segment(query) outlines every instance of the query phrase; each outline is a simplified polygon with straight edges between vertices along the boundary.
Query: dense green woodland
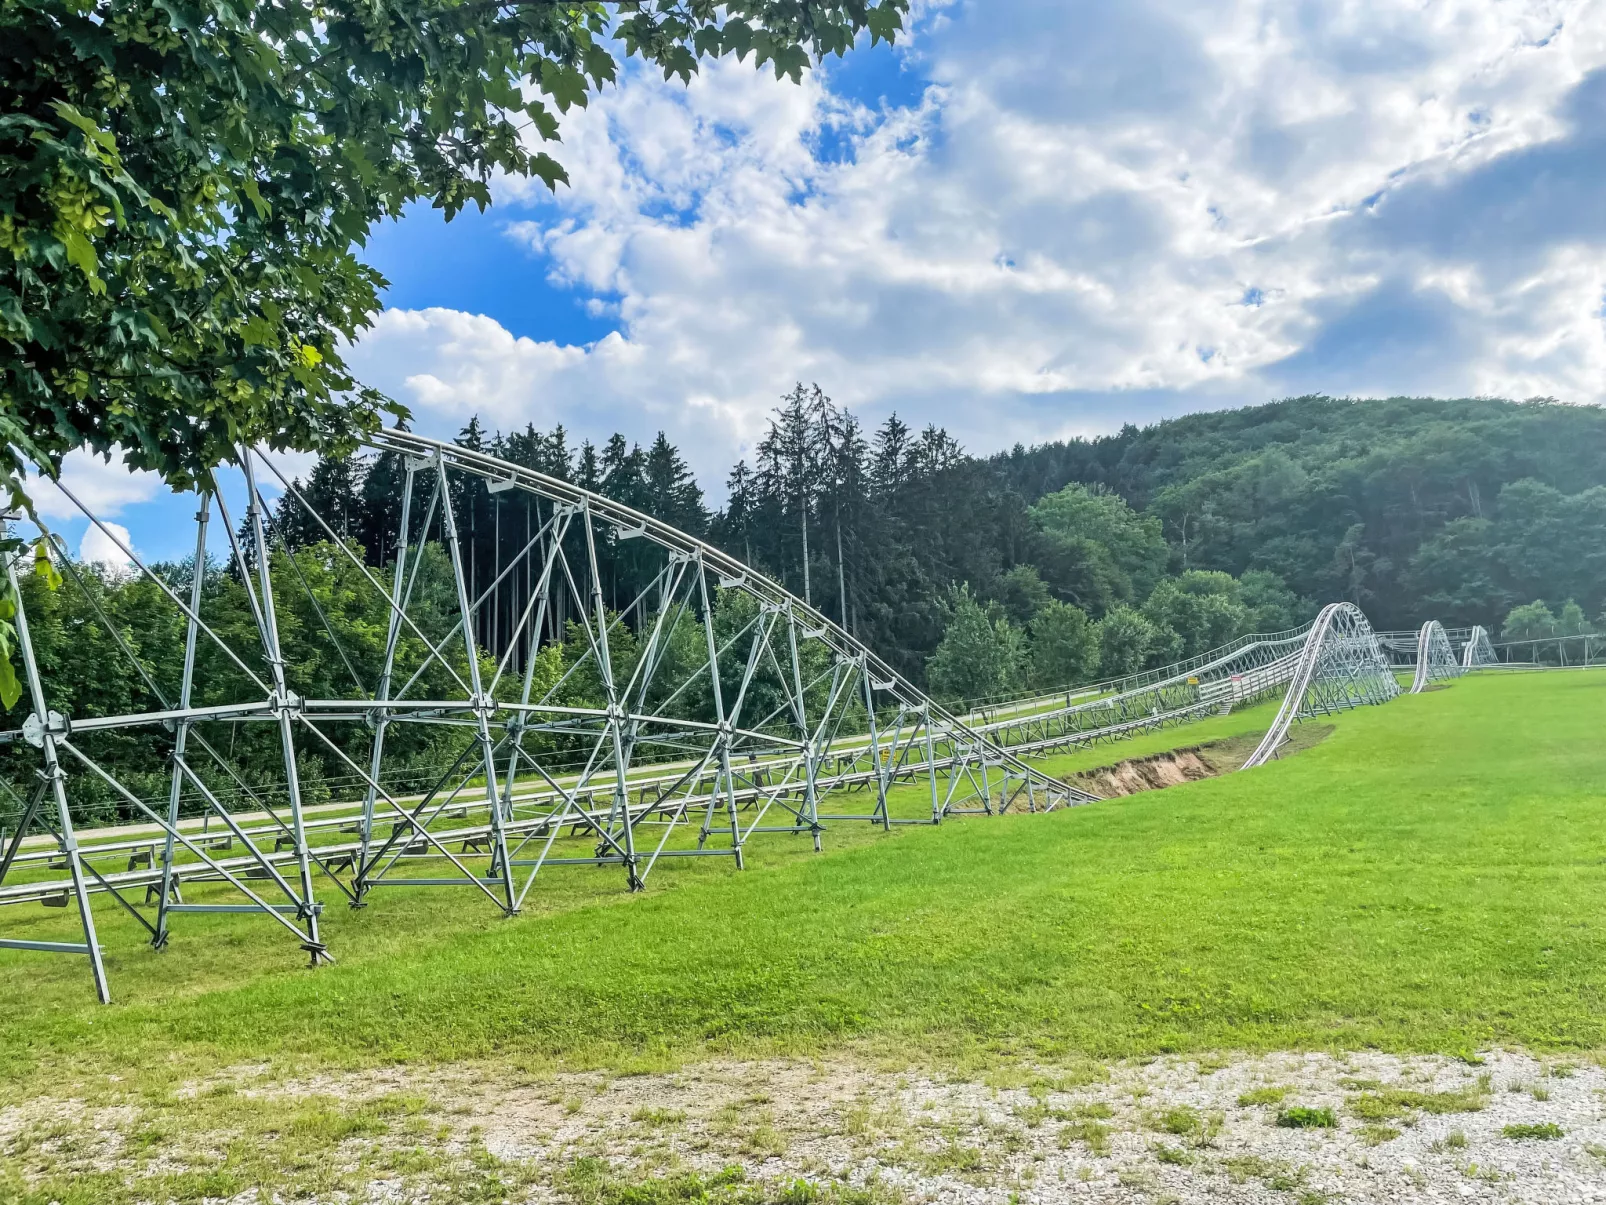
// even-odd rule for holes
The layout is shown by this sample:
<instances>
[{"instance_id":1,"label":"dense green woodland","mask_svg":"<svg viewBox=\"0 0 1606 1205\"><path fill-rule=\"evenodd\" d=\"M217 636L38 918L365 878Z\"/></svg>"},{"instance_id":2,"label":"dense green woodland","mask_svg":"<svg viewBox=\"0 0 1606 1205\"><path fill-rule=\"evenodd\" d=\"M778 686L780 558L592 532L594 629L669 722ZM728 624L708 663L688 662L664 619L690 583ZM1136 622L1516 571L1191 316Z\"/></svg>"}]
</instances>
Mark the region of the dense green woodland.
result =
<instances>
[{"instance_id":1,"label":"dense green woodland","mask_svg":"<svg viewBox=\"0 0 1606 1205\"><path fill-rule=\"evenodd\" d=\"M778 408L753 460L731 470L724 509L711 510L679 455L661 434L645 451L622 436L572 450L563 430L488 437L475 422L461 440L602 492L713 540L806 597L914 678L953 698L1117 675L1202 651L1244 631L1295 626L1329 600L1354 600L1383 629L1414 628L1431 616L1453 625L1480 623L1509 639L1577 632L1606 609L1606 410L1546 401L1297 398L1240 410L1197 414L1099 438L1050 443L984 458L968 455L940 428L914 431L895 416L870 433L818 389L799 386ZM648 564L619 561L616 592L626 598ZM364 514L361 492L344 481L327 502ZM364 543L378 549L390 503L380 500Z\"/></svg>"},{"instance_id":2,"label":"dense green woodland","mask_svg":"<svg viewBox=\"0 0 1606 1205\"><path fill-rule=\"evenodd\" d=\"M1606 605L1606 410L1544 402L1295 399L978 458L934 426L916 433L894 416L871 433L817 389L799 386L778 408L753 460L731 470L725 508L712 510L680 454L661 434L644 448L621 435L574 447L563 430L490 434L472 421L458 442L598 491L724 546L836 618L905 673L946 699L970 701L1106 678L1193 655L1245 633L1295 627L1330 599L1356 600L1381 628L1413 628L1430 615L1520 638L1584 631ZM59 588L29 576L23 587L53 704L72 716L143 710L175 697L183 624L153 585L69 564ZM287 496L268 527L292 689L328 698L371 686L382 660L387 613L320 527ZM393 563L403 472L393 456L323 460L300 486L322 516L375 567ZM471 597L513 559L541 519L524 495L491 495L476 481L456 487ZM608 605L626 613L612 660L629 672L641 618L628 608L662 563L648 541L615 541L604 531L598 545ZM558 609L544 634L536 681L562 684L560 703L600 702L594 672L563 673L585 658L585 642ZM97 736L97 750L146 799L162 795L164 735ZM208 565L203 613L240 648L254 648L248 601L233 570ZM392 745L395 786L423 787L464 752L457 742L397 734ZM247 780L272 781L278 749L265 725L202 733ZM420 567L421 628L434 639L449 631L455 606L448 562L433 542ZM197 704L238 697L246 679L203 641ZM521 601L517 588L477 623L488 666L506 650ZM304 746L303 776L315 798L351 774L334 749ZM129 814L108 786L82 778L75 793L92 815ZM733 632L745 622L745 595L716 595L716 625ZM689 615L670 647L694 671L702 639ZM687 717L712 718L707 691L687 691L674 704ZM369 735L356 725L335 740L360 763ZM404 670L423 661L422 643L408 636L398 656ZM145 669L125 658L97 612L106 615ZM26 752L12 751L11 783L27 782ZM175 588L187 588L190 565L164 566ZM450 689L439 662L430 669L429 689ZM240 790L219 771L214 790Z\"/></svg>"}]
</instances>

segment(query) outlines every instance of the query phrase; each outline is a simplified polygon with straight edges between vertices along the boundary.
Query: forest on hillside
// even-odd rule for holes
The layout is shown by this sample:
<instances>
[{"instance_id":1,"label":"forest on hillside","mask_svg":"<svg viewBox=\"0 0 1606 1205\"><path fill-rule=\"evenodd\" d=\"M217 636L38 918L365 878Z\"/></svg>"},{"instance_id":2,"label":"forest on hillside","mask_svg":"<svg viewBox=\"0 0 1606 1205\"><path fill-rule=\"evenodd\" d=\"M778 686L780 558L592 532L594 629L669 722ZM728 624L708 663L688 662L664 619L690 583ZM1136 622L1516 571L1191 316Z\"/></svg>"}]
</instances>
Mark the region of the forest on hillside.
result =
<instances>
[{"instance_id":1,"label":"forest on hillside","mask_svg":"<svg viewBox=\"0 0 1606 1205\"><path fill-rule=\"evenodd\" d=\"M943 701L968 703L1101 680L1192 656L1246 633L1294 628L1335 598L1357 601L1380 629L1417 627L1425 618L1484 625L1505 638L1566 635L1606 621L1606 410L1541 402L1295 399L977 458L935 426L916 432L894 416L870 432L817 388L797 387L776 411L752 458L730 471L725 506L712 509L680 453L661 433L644 447L622 435L573 447L565 430L492 433L471 421L457 442L599 492L718 544L814 604ZM286 494L267 523L284 654L291 687L306 698L337 698L378 679L388 615L359 568L328 544L331 529L375 568L393 565L405 470L389 453L320 461L297 487L330 528ZM21 589L53 706L76 718L166 707L159 679L179 662L185 627L152 580L67 561L71 589L25 574ZM602 689L586 666L586 638L558 608L535 648L518 642L518 591L475 614L476 642L488 658L536 662L534 673L564 706L597 706ZM528 494L494 494L467 477L451 487L469 596L477 597L517 559L540 520ZM615 664L632 666L644 617L631 606L664 564L661 548L602 528L595 533L604 605L620 616ZM166 789L165 735L103 734L97 752L135 792L157 798ZM409 790L462 760L462 742L420 730L395 736L386 776ZM432 535L411 570L423 631L447 633L457 608L449 558ZM342 749L308 746L297 754L307 798L349 789L368 734L353 728ZM250 643L251 603L234 566L206 564L202 610L211 624ZM244 778L271 784L280 752L267 727L202 725ZM238 666L203 646L196 675L199 706L251 693ZM91 819L127 818L127 804L103 781L74 771L73 806ZM451 657L432 662L410 636L398 648L398 664L417 664L427 691L450 693ZM748 595L713 590L715 629L739 630ZM32 772L28 749L12 747L0 776L21 783ZM155 565L170 590L188 592L193 565ZM672 702L690 718L713 718L695 690ZM677 631L670 646L702 647L696 630ZM544 756L561 759L573 750L545 737ZM4 723L15 729L29 708L20 698ZM256 556L249 529L235 535ZM212 790L245 789L221 777Z\"/></svg>"},{"instance_id":2,"label":"forest on hillside","mask_svg":"<svg viewBox=\"0 0 1606 1205\"><path fill-rule=\"evenodd\" d=\"M832 616L913 679L950 698L977 698L1116 675L1200 652L1246 631L1276 630L1306 621L1326 601L1357 602L1381 629L1414 628L1429 616L1518 638L1580 631L1606 608L1606 410L1544 401L1295 398L1245 409L1196 414L1102 437L1048 443L983 457L969 454L939 427L914 430L895 415L871 431L818 388L799 385L779 405L752 459L731 469L723 508L712 509L679 452L661 433L644 447L623 434L574 446L565 430L489 433L475 419L458 441L607 495L722 546ZM345 461L320 464L306 485L322 511L339 518L376 564L387 563L399 476L394 465ZM475 566L503 564L521 533L499 527L495 503L485 492L466 500ZM610 604L629 599L655 567L645 547L608 547Z\"/></svg>"}]
</instances>

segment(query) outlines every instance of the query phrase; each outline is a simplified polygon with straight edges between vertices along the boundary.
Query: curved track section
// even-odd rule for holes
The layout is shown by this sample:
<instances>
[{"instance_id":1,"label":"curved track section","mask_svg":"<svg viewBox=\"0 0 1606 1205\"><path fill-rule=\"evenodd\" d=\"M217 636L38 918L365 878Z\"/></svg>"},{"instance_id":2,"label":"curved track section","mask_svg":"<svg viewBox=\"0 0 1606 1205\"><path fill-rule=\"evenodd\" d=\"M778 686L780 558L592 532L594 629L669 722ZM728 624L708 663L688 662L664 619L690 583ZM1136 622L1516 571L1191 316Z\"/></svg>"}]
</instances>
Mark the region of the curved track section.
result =
<instances>
[{"instance_id":1,"label":"curved track section","mask_svg":"<svg viewBox=\"0 0 1606 1205\"><path fill-rule=\"evenodd\" d=\"M1232 710L1275 692L1291 678L1310 627L1279 633L1247 636L1211 653L1156 671L1084 689L1073 694L1050 696L994 708L977 727L1017 753L1042 753L1081 747Z\"/></svg>"},{"instance_id":2,"label":"curved track section","mask_svg":"<svg viewBox=\"0 0 1606 1205\"><path fill-rule=\"evenodd\" d=\"M1463 668L1455 656L1447 633L1438 620L1429 620L1423 625L1418 634L1414 674L1409 693L1420 693L1435 681L1458 676Z\"/></svg>"},{"instance_id":3,"label":"curved track section","mask_svg":"<svg viewBox=\"0 0 1606 1205\"><path fill-rule=\"evenodd\" d=\"M937 823L953 814L1055 809L1096 798L1034 770L993 731L949 714L825 616L717 548L613 500L483 454L402 432L383 432L372 444L397 485L394 524L375 565L270 457L242 449L239 472L208 481L195 498L194 563L222 560L224 574L144 565L119 532L64 490L158 596L176 633L165 660L141 649L105 613L94 574L57 549L66 583L143 686L141 710L78 715L41 668L25 610L16 617L31 714L0 742L10 747L4 789L14 817L0 849L0 902L73 908L83 940L7 935L0 947L87 955L100 999L109 999L92 902L124 908L161 949L192 913L243 913L277 927L317 963L332 960L322 936L320 890L364 907L393 887L456 888L517 914L542 873L575 866L613 867L637 890L659 864L685 857L729 858L740 868L752 837L772 833L814 843L836 822ZM91 799L120 812L120 827L80 834L73 823ZM627 561L645 586L619 597L610 568ZM287 658L281 637L292 623L316 656ZM461 516L495 509L495 544Z\"/></svg>"},{"instance_id":4,"label":"curved track section","mask_svg":"<svg viewBox=\"0 0 1606 1205\"><path fill-rule=\"evenodd\" d=\"M1260 744L1244 764L1243 769L1256 767L1271 759L1287 737L1288 729L1298 719L1391 700L1400 693L1385 651L1363 612L1348 602L1327 605L1309 629L1289 676L1289 685L1276 718Z\"/></svg>"},{"instance_id":5,"label":"curved track section","mask_svg":"<svg viewBox=\"0 0 1606 1205\"><path fill-rule=\"evenodd\" d=\"M1475 669L1500 664L1487 631L1480 625L1476 625L1468 631L1461 648L1460 662L1463 672Z\"/></svg>"}]
</instances>

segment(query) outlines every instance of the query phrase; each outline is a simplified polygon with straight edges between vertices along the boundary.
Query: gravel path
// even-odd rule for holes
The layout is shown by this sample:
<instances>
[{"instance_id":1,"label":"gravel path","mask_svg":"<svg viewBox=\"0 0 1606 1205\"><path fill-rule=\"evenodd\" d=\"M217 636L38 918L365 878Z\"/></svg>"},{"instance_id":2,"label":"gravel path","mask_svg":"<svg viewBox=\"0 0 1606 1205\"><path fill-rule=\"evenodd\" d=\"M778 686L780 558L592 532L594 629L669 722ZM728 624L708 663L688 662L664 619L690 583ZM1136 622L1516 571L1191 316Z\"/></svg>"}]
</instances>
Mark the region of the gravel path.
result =
<instances>
[{"instance_id":1,"label":"gravel path","mask_svg":"<svg viewBox=\"0 0 1606 1205\"><path fill-rule=\"evenodd\" d=\"M570 1084L564 1114L523 1110L506 1100L477 1119L492 1150L507 1157L548 1161L595 1153L641 1174L683 1164L709 1172L734 1159L755 1179L830 1178L859 1185L878 1181L909 1200L974 1205L1070 1201L1390 1202L1509 1201L1560 1203L1606 1201L1606 1074L1599 1066L1492 1052L1478 1065L1440 1057L1403 1058L1360 1052L1340 1058L1319 1054L1207 1060L1176 1059L1005 1075L986 1082L908 1077L828 1066L748 1064L706 1066L677 1074ZM1507 1126L1548 1126L1557 1137L1511 1137Z\"/></svg>"},{"instance_id":2,"label":"gravel path","mask_svg":"<svg viewBox=\"0 0 1606 1205\"><path fill-rule=\"evenodd\" d=\"M408 1067L282 1082L269 1067L238 1067L181 1090L180 1096L244 1098L262 1115L288 1117L317 1101L354 1111L401 1094L424 1103L427 1119L343 1145L344 1187L326 1192L310 1181L291 1194L316 1201L446 1202L458 1199L451 1176L488 1158L510 1172L508 1200L561 1204L575 1200L575 1168L586 1167L618 1187L695 1173L709 1180L739 1165L747 1202L773 1201L798 1180L812 1182L819 1205L1032 1205L1059 1202L1238 1202L1259 1205L1315 1205L1319 1202L1606 1202L1606 1070L1593 1062L1492 1051L1475 1060L1364 1054L1277 1054L1026 1068L1011 1064L980 1074L938 1076L886 1070L860 1058L701 1063L673 1073L615 1076L592 1073L524 1074L492 1066ZM0 1107L0 1136L24 1178L135 1168L131 1135L151 1121L131 1106L38 1100ZM218 1120L146 1151L166 1171L203 1167L240 1135L221 1132ZM378 1170L399 1166L396 1154L421 1141L430 1144L433 1170L410 1178ZM741 1205L736 1196L669 1194L629 1200ZM295 1127L273 1126L292 1146ZM272 1200L253 1191L234 1201ZM593 1194L581 1204L621 1199Z\"/></svg>"}]
</instances>

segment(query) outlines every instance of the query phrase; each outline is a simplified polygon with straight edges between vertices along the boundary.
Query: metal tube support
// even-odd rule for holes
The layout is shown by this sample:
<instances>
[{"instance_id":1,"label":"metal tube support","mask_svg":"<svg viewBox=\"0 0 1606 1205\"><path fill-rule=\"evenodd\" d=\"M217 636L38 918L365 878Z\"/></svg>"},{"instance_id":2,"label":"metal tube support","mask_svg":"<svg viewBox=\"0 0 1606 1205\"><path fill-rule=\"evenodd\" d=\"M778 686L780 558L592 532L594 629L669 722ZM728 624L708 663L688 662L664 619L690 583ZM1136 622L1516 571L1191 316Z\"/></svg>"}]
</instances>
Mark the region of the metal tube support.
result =
<instances>
[{"instance_id":1,"label":"metal tube support","mask_svg":"<svg viewBox=\"0 0 1606 1205\"><path fill-rule=\"evenodd\" d=\"M548 607L551 574L556 562L556 550L567 530L567 519L554 513L549 551L536 583L531 583L532 593L522 621L528 633L528 652L521 683L520 702L522 706L530 705L541 635ZM502 804L506 818L511 821L513 817L513 797L520 758L523 754L523 742L527 717L521 710L510 727L512 731Z\"/></svg>"},{"instance_id":2,"label":"metal tube support","mask_svg":"<svg viewBox=\"0 0 1606 1205\"><path fill-rule=\"evenodd\" d=\"M890 825L886 787L886 777L883 769L874 698L874 686L867 658L862 653L859 657L868 726L873 775L877 797L877 813L885 830L890 830Z\"/></svg>"},{"instance_id":3,"label":"metal tube support","mask_svg":"<svg viewBox=\"0 0 1606 1205\"><path fill-rule=\"evenodd\" d=\"M404 607L402 597L410 539L411 509L416 469L411 461L404 458L404 482L392 583L392 596L398 605L390 611L384 658L376 691L376 700L382 703L389 700ZM362 907L370 885L366 876L370 855L378 786L381 776L388 711L382 708L371 713L374 734L371 745L367 788L364 795L359 831L360 852L354 863L359 869L353 886L355 897L351 907Z\"/></svg>"},{"instance_id":4,"label":"metal tube support","mask_svg":"<svg viewBox=\"0 0 1606 1205\"><path fill-rule=\"evenodd\" d=\"M719 759L719 769L710 793L709 820L705 820L702 836L706 840L714 804L723 786L732 841L732 852L738 871L745 868L743 844L737 811L734 777L730 759L730 725L724 705L716 639L713 624L713 610L707 588L707 574L700 552L695 562L712 694L719 731L715 738ZM762 639L766 626L759 623L755 639ZM749 656L749 673L757 658Z\"/></svg>"},{"instance_id":5,"label":"metal tube support","mask_svg":"<svg viewBox=\"0 0 1606 1205\"><path fill-rule=\"evenodd\" d=\"M498 874L505 894L505 910L508 916L516 915L518 905L507 845L504 821L498 799L494 747L489 728L489 716L495 704L484 696L466 582L452 504L445 460L437 454L436 464L443 529L446 536L462 624L477 735L484 761L486 804L489 811L493 849L493 873Z\"/></svg>"},{"instance_id":6,"label":"metal tube support","mask_svg":"<svg viewBox=\"0 0 1606 1205\"><path fill-rule=\"evenodd\" d=\"M177 829L184 775L183 764L192 721L186 717L176 721L171 780L167 813L169 830L164 838L162 854L162 871L157 917L151 943L158 950L165 948L168 940L168 918L176 887L173 872L175 841L173 833ZM206 567L206 538L210 508L210 494L202 491L196 516L197 532L190 595L190 616L187 620L185 645L179 701L180 710L191 708L198 627Z\"/></svg>"},{"instance_id":7,"label":"metal tube support","mask_svg":"<svg viewBox=\"0 0 1606 1205\"><path fill-rule=\"evenodd\" d=\"M43 775L49 786L57 811L59 843L67 860L72 892L80 914L85 950L90 960L97 997L102 1004L110 1004L110 993L84 878L83 867L56 748L57 718L48 710L15 567L15 555L5 557L7 581L15 604L15 627L34 715L39 725L38 739L44 762ZM0 535L4 534L6 525L0 520Z\"/></svg>"},{"instance_id":8,"label":"metal tube support","mask_svg":"<svg viewBox=\"0 0 1606 1205\"><path fill-rule=\"evenodd\" d=\"M596 549L593 519L588 501L582 508L585 542L589 564L593 614L597 629L595 645L600 677L607 696L608 709L607 730L613 747L615 767L615 788L614 805L622 825L629 890L640 891L643 885L638 873L638 861L634 840L634 820L628 804L628 775L629 755L626 751L623 728L624 717L613 673L608 637L609 628Z\"/></svg>"},{"instance_id":9,"label":"metal tube support","mask_svg":"<svg viewBox=\"0 0 1606 1205\"><path fill-rule=\"evenodd\" d=\"M263 623L262 637L274 688L274 704L286 777L286 786L300 891L299 918L307 925L305 946L311 967L330 960L319 933L319 910L315 904L311 864L306 840L292 717L292 711L298 704L287 688L278 634L270 564L271 558L262 515L262 500L256 486L250 448L241 448L241 462L248 490L247 517L257 552L257 573Z\"/></svg>"},{"instance_id":10,"label":"metal tube support","mask_svg":"<svg viewBox=\"0 0 1606 1205\"><path fill-rule=\"evenodd\" d=\"M815 853L821 851L821 827L819 822L816 790L818 755L807 724L806 697L802 682L795 616L788 612L787 625L796 714L801 736L806 743L804 753L805 787L805 807L809 820Z\"/></svg>"}]
</instances>

